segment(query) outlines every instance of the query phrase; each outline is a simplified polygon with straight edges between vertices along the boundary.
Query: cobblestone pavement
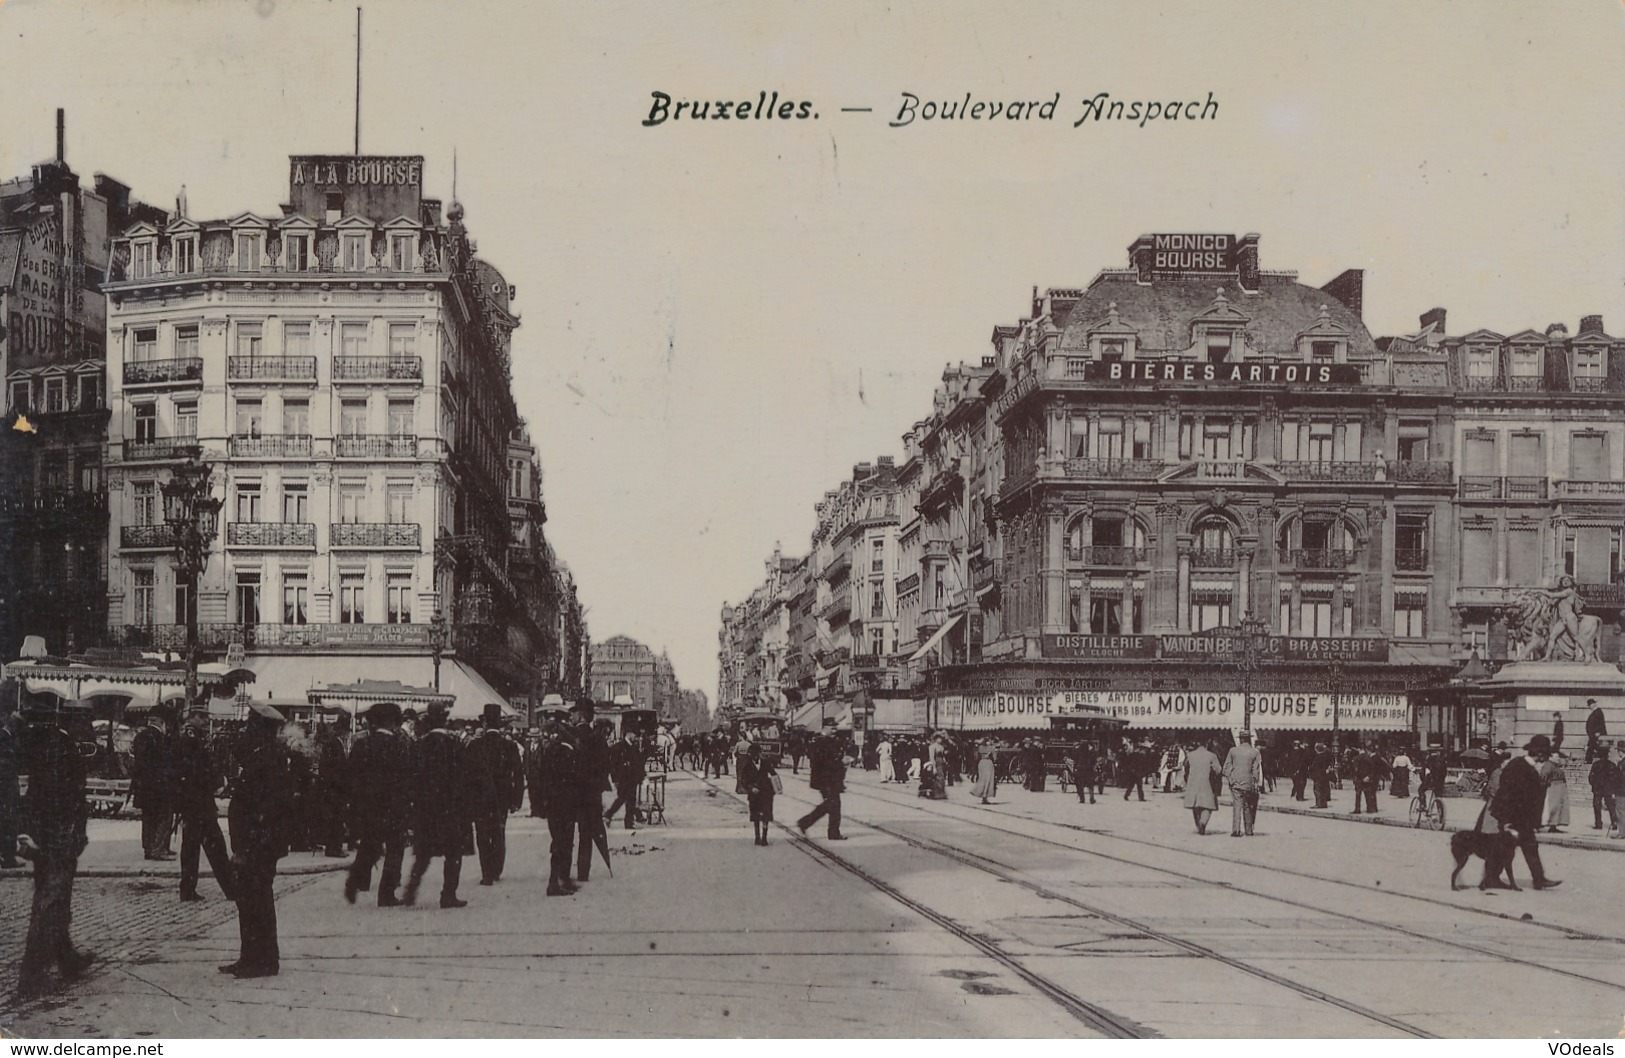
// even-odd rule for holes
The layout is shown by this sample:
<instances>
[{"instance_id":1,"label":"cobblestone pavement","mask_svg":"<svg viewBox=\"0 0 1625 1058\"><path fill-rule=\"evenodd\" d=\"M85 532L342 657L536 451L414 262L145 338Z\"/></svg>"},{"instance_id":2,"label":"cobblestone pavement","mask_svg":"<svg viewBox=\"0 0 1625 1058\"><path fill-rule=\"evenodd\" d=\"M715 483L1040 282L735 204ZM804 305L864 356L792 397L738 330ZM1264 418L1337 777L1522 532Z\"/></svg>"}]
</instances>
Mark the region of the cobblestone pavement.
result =
<instances>
[{"instance_id":1,"label":"cobblestone pavement","mask_svg":"<svg viewBox=\"0 0 1625 1058\"><path fill-rule=\"evenodd\" d=\"M180 903L176 881L171 878L80 878L74 883L72 937L76 946L99 957L83 987L94 987L94 979L108 970L109 965L137 966L154 956L164 945L200 936L235 919L235 906L214 890L198 903ZM68 1004L68 990L18 1007L11 1000L28 927L33 891L31 877L25 872L9 872L0 882L0 1032L9 1033L19 1015L39 1014ZM319 881L318 877L293 877L278 880L277 891L280 898ZM95 1026L67 1026L64 1031L94 1032Z\"/></svg>"}]
</instances>

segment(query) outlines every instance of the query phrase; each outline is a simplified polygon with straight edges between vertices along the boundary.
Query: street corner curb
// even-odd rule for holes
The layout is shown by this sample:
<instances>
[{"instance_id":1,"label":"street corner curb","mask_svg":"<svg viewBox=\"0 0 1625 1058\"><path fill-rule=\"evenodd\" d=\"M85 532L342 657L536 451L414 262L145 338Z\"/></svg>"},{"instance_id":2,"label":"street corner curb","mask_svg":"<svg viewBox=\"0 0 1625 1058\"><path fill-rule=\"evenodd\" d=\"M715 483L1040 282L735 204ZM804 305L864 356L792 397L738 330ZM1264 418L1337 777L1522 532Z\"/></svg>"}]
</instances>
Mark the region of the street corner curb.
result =
<instances>
[{"instance_id":1,"label":"street corner curb","mask_svg":"<svg viewBox=\"0 0 1625 1058\"><path fill-rule=\"evenodd\" d=\"M112 878L179 879L179 870L143 867L104 867L85 868L76 872L77 878L107 879ZM347 871L353 861L346 859L317 863L278 867L277 876L310 876ZM11 878L32 880L32 871L7 871L0 875L0 882ZM202 870L199 874L200 879L211 879L215 877L212 871Z\"/></svg>"},{"instance_id":2,"label":"street corner curb","mask_svg":"<svg viewBox=\"0 0 1625 1058\"><path fill-rule=\"evenodd\" d=\"M1332 812L1261 803L1258 809L1282 814L1334 819L1362 824L1415 829L1408 819L1384 818L1380 816L1369 816L1363 812L1359 817L1346 812ZM1593 842L1568 836L1542 835L1538 843L1543 846L1591 850L1618 853L1625 853L1625 840L1601 839ZM1471 828L1448 825L1443 833L1457 833ZM1230 801L1221 801L1221 805L1228 805Z\"/></svg>"}]
</instances>

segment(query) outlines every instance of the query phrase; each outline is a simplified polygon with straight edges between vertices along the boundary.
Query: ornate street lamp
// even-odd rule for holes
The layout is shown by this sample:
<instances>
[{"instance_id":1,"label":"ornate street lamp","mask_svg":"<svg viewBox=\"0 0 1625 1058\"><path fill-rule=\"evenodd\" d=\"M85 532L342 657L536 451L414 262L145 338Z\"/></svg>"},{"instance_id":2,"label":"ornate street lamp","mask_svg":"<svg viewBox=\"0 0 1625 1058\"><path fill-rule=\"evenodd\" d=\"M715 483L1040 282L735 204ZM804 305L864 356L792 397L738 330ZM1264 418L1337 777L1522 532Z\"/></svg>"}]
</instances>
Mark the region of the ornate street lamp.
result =
<instances>
[{"instance_id":1,"label":"ornate street lamp","mask_svg":"<svg viewBox=\"0 0 1625 1058\"><path fill-rule=\"evenodd\" d=\"M190 459L173 467L170 478L162 487L165 522L173 537L176 570L187 586L185 692L189 709L196 706L198 699L198 656L197 597L202 574L206 567L212 543L217 533L219 515L223 501L211 495L212 466Z\"/></svg>"},{"instance_id":2,"label":"ornate street lamp","mask_svg":"<svg viewBox=\"0 0 1625 1058\"><path fill-rule=\"evenodd\" d=\"M1243 713L1243 731L1250 734L1252 730L1251 720L1252 706L1251 699L1255 678L1262 664L1261 656L1267 648L1270 635L1268 623L1250 610L1240 623L1238 631L1240 640L1241 650L1234 663L1242 675Z\"/></svg>"},{"instance_id":3,"label":"ornate street lamp","mask_svg":"<svg viewBox=\"0 0 1625 1058\"><path fill-rule=\"evenodd\" d=\"M429 629L431 653L433 664L433 684L436 692L440 691L440 670L442 658L446 644L447 622L441 610L435 610L429 621Z\"/></svg>"},{"instance_id":4,"label":"ornate street lamp","mask_svg":"<svg viewBox=\"0 0 1625 1058\"><path fill-rule=\"evenodd\" d=\"M1330 685L1332 694L1332 750L1334 759L1341 760L1340 737L1340 701L1343 688L1345 671L1342 662L1334 660L1328 663L1326 670L1327 679Z\"/></svg>"}]
</instances>

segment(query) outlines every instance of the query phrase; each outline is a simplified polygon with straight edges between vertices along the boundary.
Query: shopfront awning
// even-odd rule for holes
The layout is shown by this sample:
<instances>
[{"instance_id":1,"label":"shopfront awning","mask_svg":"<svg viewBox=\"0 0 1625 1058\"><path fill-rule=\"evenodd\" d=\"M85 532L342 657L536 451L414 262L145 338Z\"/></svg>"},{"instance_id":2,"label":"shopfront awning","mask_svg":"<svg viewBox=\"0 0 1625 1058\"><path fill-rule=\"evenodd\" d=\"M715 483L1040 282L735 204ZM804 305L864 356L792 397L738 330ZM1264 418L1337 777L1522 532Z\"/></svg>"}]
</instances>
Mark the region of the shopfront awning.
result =
<instances>
[{"instance_id":1,"label":"shopfront awning","mask_svg":"<svg viewBox=\"0 0 1625 1058\"><path fill-rule=\"evenodd\" d=\"M937 646L948 633L964 615L960 613L948 618L909 659L910 662L917 660L924 656Z\"/></svg>"},{"instance_id":2,"label":"shopfront awning","mask_svg":"<svg viewBox=\"0 0 1625 1058\"><path fill-rule=\"evenodd\" d=\"M244 666L256 673L255 696L305 699L312 689L372 682L432 688L434 683L433 662L429 657L368 655L320 656L261 655L247 658ZM448 657L440 665L440 693L452 696L451 719L480 719L487 702L499 703L508 717L519 715L495 689L466 662Z\"/></svg>"}]
</instances>

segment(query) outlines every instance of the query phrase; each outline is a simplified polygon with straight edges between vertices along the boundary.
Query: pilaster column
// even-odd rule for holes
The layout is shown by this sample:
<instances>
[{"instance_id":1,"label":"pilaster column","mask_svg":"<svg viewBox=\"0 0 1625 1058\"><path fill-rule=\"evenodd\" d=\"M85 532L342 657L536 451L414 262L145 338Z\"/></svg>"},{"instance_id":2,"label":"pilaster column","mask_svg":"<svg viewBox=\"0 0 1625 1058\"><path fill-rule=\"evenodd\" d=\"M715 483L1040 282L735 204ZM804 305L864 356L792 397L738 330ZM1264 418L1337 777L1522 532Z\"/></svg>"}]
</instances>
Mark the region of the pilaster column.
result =
<instances>
[{"instance_id":1,"label":"pilaster column","mask_svg":"<svg viewBox=\"0 0 1625 1058\"><path fill-rule=\"evenodd\" d=\"M1251 571L1257 545L1256 541L1243 541L1238 551L1238 570L1235 580L1235 592L1236 606L1233 612L1233 619L1237 620L1251 612Z\"/></svg>"},{"instance_id":2,"label":"pilaster column","mask_svg":"<svg viewBox=\"0 0 1625 1058\"><path fill-rule=\"evenodd\" d=\"M1367 534L1363 553L1356 558L1360 572L1354 613L1353 634L1357 636L1376 637L1384 635L1391 624L1386 618L1391 609L1392 587L1392 562L1385 560L1389 550L1386 528L1388 515L1386 501L1378 501L1365 512Z\"/></svg>"},{"instance_id":3,"label":"pilaster column","mask_svg":"<svg viewBox=\"0 0 1625 1058\"><path fill-rule=\"evenodd\" d=\"M1193 543L1188 539L1181 539L1178 546L1177 563L1177 630L1182 631L1190 631L1189 617L1191 598L1191 558L1190 551Z\"/></svg>"},{"instance_id":4,"label":"pilaster column","mask_svg":"<svg viewBox=\"0 0 1625 1058\"><path fill-rule=\"evenodd\" d=\"M1092 601L1091 597L1092 579L1092 574L1087 570L1082 573L1082 580L1079 598L1080 613L1079 618L1079 627L1083 633L1091 633L1095 631L1092 627Z\"/></svg>"},{"instance_id":5,"label":"pilaster column","mask_svg":"<svg viewBox=\"0 0 1625 1058\"><path fill-rule=\"evenodd\" d=\"M1287 634L1294 636L1301 635L1301 621L1302 591L1301 582L1294 580L1290 589L1290 596Z\"/></svg>"},{"instance_id":6,"label":"pilaster column","mask_svg":"<svg viewBox=\"0 0 1625 1058\"><path fill-rule=\"evenodd\" d=\"M1166 501L1156 504L1156 534L1153 546L1153 562L1149 585L1149 631L1153 633L1172 633L1179 627L1178 608L1178 563L1177 542L1180 507L1178 503Z\"/></svg>"},{"instance_id":7,"label":"pilaster column","mask_svg":"<svg viewBox=\"0 0 1625 1058\"><path fill-rule=\"evenodd\" d=\"M1065 508L1058 503L1047 502L1041 507L1040 524L1044 546L1041 572L1044 600L1043 632L1053 634L1064 633L1067 628L1067 619L1065 611L1067 591L1064 546L1064 522Z\"/></svg>"}]
</instances>

